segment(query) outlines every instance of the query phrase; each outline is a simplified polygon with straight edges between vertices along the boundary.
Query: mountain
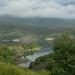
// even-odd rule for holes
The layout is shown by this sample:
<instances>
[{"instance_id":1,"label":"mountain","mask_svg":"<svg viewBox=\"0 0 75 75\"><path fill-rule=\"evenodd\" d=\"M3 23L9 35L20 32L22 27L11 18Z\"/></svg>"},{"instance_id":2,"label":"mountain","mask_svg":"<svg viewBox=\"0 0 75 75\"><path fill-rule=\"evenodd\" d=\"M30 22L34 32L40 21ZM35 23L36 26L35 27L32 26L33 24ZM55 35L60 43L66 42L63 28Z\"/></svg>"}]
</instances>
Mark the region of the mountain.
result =
<instances>
[{"instance_id":1,"label":"mountain","mask_svg":"<svg viewBox=\"0 0 75 75\"><path fill-rule=\"evenodd\" d=\"M65 27L67 27L65 26L70 27L75 26L75 19L67 19L53 18L42 18L38 17L32 18L22 18L9 16L0 16L0 25L24 25L29 26L42 27L62 27L60 26Z\"/></svg>"}]
</instances>

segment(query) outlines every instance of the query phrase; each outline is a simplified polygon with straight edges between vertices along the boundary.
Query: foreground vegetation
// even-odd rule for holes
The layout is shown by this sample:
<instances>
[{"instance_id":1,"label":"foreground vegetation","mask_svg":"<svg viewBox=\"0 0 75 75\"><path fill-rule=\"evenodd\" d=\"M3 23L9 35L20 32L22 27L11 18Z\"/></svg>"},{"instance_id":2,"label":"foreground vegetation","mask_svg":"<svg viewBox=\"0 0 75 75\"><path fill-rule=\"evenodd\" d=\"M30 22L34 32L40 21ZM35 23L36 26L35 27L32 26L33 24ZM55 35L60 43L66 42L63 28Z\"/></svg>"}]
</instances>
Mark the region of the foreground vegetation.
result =
<instances>
[{"instance_id":1,"label":"foreground vegetation","mask_svg":"<svg viewBox=\"0 0 75 75\"><path fill-rule=\"evenodd\" d=\"M50 71L51 75L75 75L75 41L74 36L69 34L70 33L64 33L60 35L54 42L53 53L49 54L50 55L44 56L42 57L37 59L35 63L32 63L34 64L30 67L33 69L39 70L43 69L49 71ZM41 67L38 67L39 66Z\"/></svg>"},{"instance_id":2,"label":"foreground vegetation","mask_svg":"<svg viewBox=\"0 0 75 75\"><path fill-rule=\"evenodd\" d=\"M34 72L28 69L25 69L25 68L21 68L15 65L16 64L16 61L14 60L14 49L16 50L18 48L19 49L18 47L23 47L18 45L18 46L8 46L8 45L2 45L0 46L0 75L48 75L49 73L47 71L38 71L38 72ZM32 44L25 46L23 45L24 49L27 49L28 48L29 49L35 48L36 45ZM20 49L21 50L20 52L24 50L21 50L21 48ZM15 48L13 49L13 48ZM19 51L19 50L18 51Z\"/></svg>"},{"instance_id":3,"label":"foreground vegetation","mask_svg":"<svg viewBox=\"0 0 75 75\"><path fill-rule=\"evenodd\" d=\"M38 72L33 72L29 70L24 68L24 69L18 67L7 63L7 64L1 62L0 65L0 75L48 75L48 72L44 71Z\"/></svg>"}]
</instances>

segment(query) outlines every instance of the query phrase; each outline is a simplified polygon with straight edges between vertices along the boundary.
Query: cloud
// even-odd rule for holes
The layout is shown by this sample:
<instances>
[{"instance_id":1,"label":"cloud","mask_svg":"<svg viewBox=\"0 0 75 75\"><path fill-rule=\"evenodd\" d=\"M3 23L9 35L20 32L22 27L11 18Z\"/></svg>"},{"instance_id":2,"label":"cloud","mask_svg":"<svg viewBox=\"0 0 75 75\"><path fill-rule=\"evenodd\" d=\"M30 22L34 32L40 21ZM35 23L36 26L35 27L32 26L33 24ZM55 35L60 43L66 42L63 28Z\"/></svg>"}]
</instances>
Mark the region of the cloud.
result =
<instances>
[{"instance_id":1,"label":"cloud","mask_svg":"<svg viewBox=\"0 0 75 75\"><path fill-rule=\"evenodd\" d=\"M73 0L62 0L64 1L60 0L0 0L0 15L10 15L20 17L51 17L66 18L75 18L75 3L74 5L75 1Z\"/></svg>"}]
</instances>

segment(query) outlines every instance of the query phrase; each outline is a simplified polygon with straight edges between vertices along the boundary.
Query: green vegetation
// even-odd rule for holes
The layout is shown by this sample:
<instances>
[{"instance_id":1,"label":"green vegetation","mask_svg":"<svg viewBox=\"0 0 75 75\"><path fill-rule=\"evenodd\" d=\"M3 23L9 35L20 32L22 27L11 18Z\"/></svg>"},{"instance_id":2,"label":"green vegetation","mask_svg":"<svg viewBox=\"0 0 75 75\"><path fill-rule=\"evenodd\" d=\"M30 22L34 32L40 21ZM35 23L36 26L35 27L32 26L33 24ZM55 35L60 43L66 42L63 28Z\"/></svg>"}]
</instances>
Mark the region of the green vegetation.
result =
<instances>
[{"instance_id":1,"label":"green vegetation","mask_svg":"<svg viewBox=\"0 0 75 75\"><path fill-rule=\"evenodd\" d=\"M24 68L25 69L21 68L20 68L16 66L10 64L0 63L0 75L48 75L49 73L45 71L37 72L33 72L29 70Z\"/></svg>"},{"instance_id":2,"label":"green vegetation","mask_svg":"<svg viewBox=\"0 0 75 75\"><path fill-rule=\"evenodd\" d=\"M0 61L6 62L10 62L13 63L13 57L12 59L13 53L7 46L0 46Z\"/></svg>"},{"instance_id":3,"label":"green vegetation","mask_svg":"<svg viewBox=\"0 0 75 75\"><path fill-rule=\"evenodd\" d=\"M9 48L7 49L13 50L11 51L16 50L25 52L28 51L35 51L36 48L40 48L40 46L38 44L34 43L31 43L27 44L17 44L11 45L13 44L7 45L5 46Z\"/></svg>"},{"instance_id":4,"label":"green vegetation","mask_svg":"<svg viewBox=\"0 0 75 75\"><path fill-rule=\"evenodd\" d=\"M5 45L1 45L0 48L0 75L48 75L50 74L46 71L42 71L34 72L28 69L17 67L19 66L14 65L16 61L13 60L13 56L14 58L13 54L14 56L12 48L10 48L10 47L6 45L5 47Z\"/></svg>"},{"instance_id":5,"label":"green vegetation","mask_svg":"<svg viewBox=\"0 0 75 75\"><path fill-rule=\"evenodd\" d=\"M53 53L46 56L40 57L42 58L37 59L35 63L33 63L33 67L32 68L37 70L38 68L38 70L43 69L47 70L51 72L51 75L75 75L75 41L74 36L73 36L66 32L66 33L61 34L56 40L55 40L53 49ZM40 66L39 68L37 67Z\"/></svg>"},{"instance_id":6,"label":"green vegetation","mask_svg":"<svg viewBox=\"0 0 75 75\"><path fill-rule=\"evenodd\" d=\"M20 57L25 56L31 54L35 51L37 50L35 49L40 47L36 44L32 43L29 44L23 44L15 45L17 44L11 45L12 44L8 45L0 45L0 61L6 62L7 63L8 62L18 64L15 62L17 61L17 63L19 58L16 57L18 57L22 58ZM16 59L16 61L14 60ZM20 61L21 61L21 60L20 59Z\"/></svg>"},{"instance_id":7,"label":"green vegetation","mask_svg":"<svg viewBox=\"0 0 75 75\"><path fill-rule=\"evenodd\" d=\"M18 45L14 46L15 45L9 46L10 45L5 46L5 45L0 46L0 75L75 75L75 37L67 32L66 33L60 34L55 40L54 42L53 40L53 52L50 54L39 58L33 63L32 64L30 67L31 70L30 70L26 68L21 68L15 65L14 64L13 55L14 57L13 53L14 49L17 50L17 48L21 51L22 51L23 54L24 52L23 53L24 50L25 49L29 49L27 50L35 48L37 45L35 44L30 44L32 43L25 45L27 46L23 45L20 45L22 46ZM26 56L28 54L27 52ZM18 52L20 53L22 52Z\"/></svg>"},{"instance_id":8,"label":"green vegetation","mask_svg":"<svg viewBox=\"0 0 75 75\"><path fill-rule=\"evenodd\" d=\"M25 49L32 49L32 50L37 47L41 47L37 44L35 43L31 43L21 46Z\"/></svg>"}]
</instances>

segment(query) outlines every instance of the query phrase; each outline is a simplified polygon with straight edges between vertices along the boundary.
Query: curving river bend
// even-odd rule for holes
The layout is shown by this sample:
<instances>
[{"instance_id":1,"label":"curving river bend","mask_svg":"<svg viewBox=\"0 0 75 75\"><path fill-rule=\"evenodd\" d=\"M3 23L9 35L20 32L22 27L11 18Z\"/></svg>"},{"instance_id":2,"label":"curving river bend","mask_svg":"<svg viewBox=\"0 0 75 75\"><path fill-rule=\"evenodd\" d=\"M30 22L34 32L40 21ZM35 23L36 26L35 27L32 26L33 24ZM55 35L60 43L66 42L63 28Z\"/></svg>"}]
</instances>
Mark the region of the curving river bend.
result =
<instances>
[{"instance_id":1,"label":"curving river bend","mask_svg":"<svg viewBox=\"0 0 75 75\"><path fill-rule=\"evenodd\" d=\"M29 67L31 62L35 62L36 59L42 56L47 55L52 52L52 50L49 46L49 48L41 48L39 51L35 52L31 55L26 56L25 58L29 60L28 62L24 63L18 64L18 66L23 67Z\"/></svg>"}]
</instances>

